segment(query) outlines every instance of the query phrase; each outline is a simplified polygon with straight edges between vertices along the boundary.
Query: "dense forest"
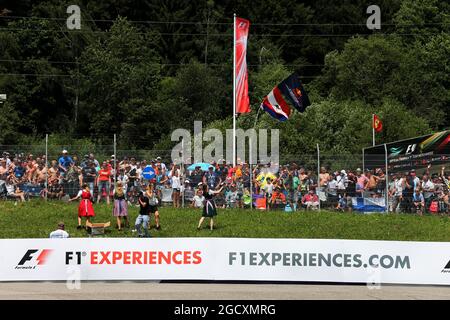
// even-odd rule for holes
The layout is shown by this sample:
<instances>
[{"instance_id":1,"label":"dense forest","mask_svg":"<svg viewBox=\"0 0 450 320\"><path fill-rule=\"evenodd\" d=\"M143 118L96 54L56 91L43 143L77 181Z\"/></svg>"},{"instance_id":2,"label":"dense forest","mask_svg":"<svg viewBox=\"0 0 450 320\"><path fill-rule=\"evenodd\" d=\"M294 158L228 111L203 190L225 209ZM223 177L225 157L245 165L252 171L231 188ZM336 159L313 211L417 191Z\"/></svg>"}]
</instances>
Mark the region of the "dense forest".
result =
<instances>
[{"instance_id":1,"label":"dense forest","mask_svg":"<svg viewBox=\"0 0 450 320\"><path fill-rule=\"evenodd\" d=\"M245 129L253 127L261 100L277 83L295 70L300 74L312 103L304 114L296 113L286 122L280 123L265 114L260 115L256 128L281 128L281 153L312 153L317 142L330 153L360 154L361 147L371 145L371 116L374 112L382 118L384 131L376 136L379 142L387 142L448 128L450 123L450 3L437 0L380 0L376 3L381 9L381 30L369 30L365 24L369 16L365 11L372 1L282 0L248 1L172 0L82 0L72 1L44 0L15 0L0 4L0 93L7 93L7 100L0 105L0 145L31 144L49 133L64 139L84 138L101 145L116 132L120 149L170 149L170 133L177 128L193 129L194 120L202 120L204 127L230 128L232 120L232 51L233 13L251 21L248 43L249 89L252 113L238 118L238 126ZM67 7L76 3L81 9L81 30L69 30L66 25Z\"/></svg>"}]
</instances>

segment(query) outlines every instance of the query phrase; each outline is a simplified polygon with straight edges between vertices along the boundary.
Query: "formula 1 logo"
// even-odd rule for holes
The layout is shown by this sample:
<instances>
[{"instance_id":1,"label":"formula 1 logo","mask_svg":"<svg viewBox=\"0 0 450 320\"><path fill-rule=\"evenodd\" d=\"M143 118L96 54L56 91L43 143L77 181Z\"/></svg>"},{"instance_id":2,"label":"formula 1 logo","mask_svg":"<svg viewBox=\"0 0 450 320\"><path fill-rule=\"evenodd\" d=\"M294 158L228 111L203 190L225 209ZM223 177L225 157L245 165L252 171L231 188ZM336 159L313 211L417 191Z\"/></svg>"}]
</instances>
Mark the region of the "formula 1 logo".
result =
<instances>
[{"instance_id":1,"label":"formula 1 logo","mask_svg":"<svg viewBox=\"0 0 450 320\"><path fill-rule=\"evenodd\" d=\"M48 257L52 251L53 250L47 249L29 249L24 255L19 262L15 269L35 269L37 265L38 266L41 265L45 265L48 258Z\"/></svg>"}]
</instances>

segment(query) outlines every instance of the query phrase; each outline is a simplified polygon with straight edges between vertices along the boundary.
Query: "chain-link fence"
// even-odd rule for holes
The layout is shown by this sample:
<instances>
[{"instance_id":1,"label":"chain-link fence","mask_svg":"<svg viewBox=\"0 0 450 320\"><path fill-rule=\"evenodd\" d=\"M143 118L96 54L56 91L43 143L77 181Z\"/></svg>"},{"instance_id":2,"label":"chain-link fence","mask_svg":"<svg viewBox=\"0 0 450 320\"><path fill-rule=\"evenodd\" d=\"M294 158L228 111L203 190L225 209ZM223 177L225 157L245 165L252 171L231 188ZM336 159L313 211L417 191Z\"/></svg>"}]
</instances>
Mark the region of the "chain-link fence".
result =
<instances>
[{"instance_id":1,"label":"chain-link fence","mask_svg":"<svg viewBox=\"0 0 450 320\"><path fill-rule=\"evenodd\" d=\"M218 207L233 207L265 209L279 209L290 211L305 209L355 210L365 211L414 210L414 191L422 187L424 180L408 174L389 171L394 167L389 164L385 154L373 155L369 158L362 155L330 154L318 149L316 154L281 154L277 164L259 163L256 158L251 164L246 161L238 162L234 168L229 161L217 159L215 163L203 163L193 164L193 158L185 159L184 164L172 163L172 150L133 150L117 149L113 136L110 144L74 143L65 144L44 140L42 144L27 145L1 146L2 162L0 166L0 195L5 199L22 200L27 197L40 197L46 199L67 199L75 197L84 184L88 186L94 201L109 201L113 196L114 186L119 182L126 188L128 202L136 204L140 193L150 184L155 186L161 205L201 206L203 197L198 192L204 184L215 189L224 189L216 198ZM445 186L442 195L434 188L432 193L422 190L426 201L420 205L424 211L428 210L432 201L441 199L440 210L448 210L448 175L444 172L431 179L434 184ZM174 194L181 192L180 197L174 200Z\"/></svg>"}]
</instances>

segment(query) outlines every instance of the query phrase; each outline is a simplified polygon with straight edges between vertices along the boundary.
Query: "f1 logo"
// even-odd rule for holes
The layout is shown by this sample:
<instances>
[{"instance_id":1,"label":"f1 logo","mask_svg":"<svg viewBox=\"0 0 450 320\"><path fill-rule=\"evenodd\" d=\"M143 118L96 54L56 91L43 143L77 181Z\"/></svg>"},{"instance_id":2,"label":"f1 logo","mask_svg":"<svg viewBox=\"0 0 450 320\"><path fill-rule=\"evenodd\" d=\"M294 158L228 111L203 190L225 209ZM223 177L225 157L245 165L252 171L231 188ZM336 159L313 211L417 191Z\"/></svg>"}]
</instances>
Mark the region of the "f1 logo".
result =
<instances>
[{"instance_id":1,"label":"f1 logo","mask_svg":"<svg viewBox=\"0 0 450 320\"><path fill-rule=\"evenodd\" d=\"M411 144L413 145L408 145L408 147L405 153L407 155L408 155L414 152L416 148L417 145L415 144Z\"/></svg>"},{"instance_id":2,"label":"f1 logo","mask_svg":"<svg viewBox=\"0 0 450 320\"><path fill-rule=\"evenodd\" d=\"M18 264L19 266L23 266L26 262L31 261L39 250L37 249L29 249L22 258ZM48 249L43 249L42 251L36 259L37 263L37 265L43 265L45 264L49 254L50 254L52 250Z\"/></svg>"}]
</instances>

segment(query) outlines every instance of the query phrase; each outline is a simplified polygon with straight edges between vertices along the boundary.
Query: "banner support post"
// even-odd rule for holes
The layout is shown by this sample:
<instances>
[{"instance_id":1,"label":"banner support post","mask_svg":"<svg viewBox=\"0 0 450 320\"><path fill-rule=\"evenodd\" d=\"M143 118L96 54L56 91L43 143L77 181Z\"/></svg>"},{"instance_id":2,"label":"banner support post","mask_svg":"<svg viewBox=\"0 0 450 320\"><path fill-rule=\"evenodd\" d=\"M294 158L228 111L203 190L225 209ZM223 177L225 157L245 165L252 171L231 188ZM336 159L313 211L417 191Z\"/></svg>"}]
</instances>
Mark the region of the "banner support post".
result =
<instances>
[{"instance_id":1,"label":"banner support post","mask_svg":"<svg viewBox=\"0 0 450 320\"><path fill-rule=\"evenodd\" d=\"M249 141L249 171L250 189L250 199L251 197L250 206L251 211L253 208L253 183L252 162L253 161L252 156L252 140L250 136Z\"/></svg>"},{"instance_id":2,"label":"banner support post","mask_svg":"<svg viewBox=\"0 0 450 320\"><path fill-rule=\"evenodd\" d=\"M375 146L375 127L374 129L375 114L372 114L372 128L373 142L373 146Z\"/></svg>"},{"instance_id":3,"label":"banner support post","mask_svg":"<svg viewBox=\"0 0 450 320\"><path fill-rule=\"evenodd\" d=\"M45 157L46 157L45 161L46 165L46 170L45 187L45 201L49 200L48 199L48 172L49 168L48 153L48 134L46 134L45 143Z\"/></svg>"},{"instance_id":4,"label":"banner support post","mask_svg":"<svg viewBox=\"0 0 450 320\"><path fill-rule=\"evenodd\" d=\"M116 164L117 160L116 157L117 159L116 150L116 134L114 134L114 147L113 145L114 151L113 149L114 153L114 188L116 187L117 179L117 169Z\"/></svg>"},{"instance_id":5,"label":"banner support post","mask_svg":"<svg viewBox=\"0 0 450 320\"><path fill-rule=\"evenodd\" d=\"M233 159L232 164L234 169L236 165L236 14L234 14L233 21Z\"/></svg>"},{"instance_id":6,"label":"banner support post","mask_svg":"<svg viewBox=\"0 0 450 320\"><path fill-rule=\"evenodd\" d=\"M388 169L387 150L387 146L385 142L384 146L385 152L385 173L386 179L385 177L386 185L386 193L385 197L386 205L386 212L389 213L389 182Z\"/></svg>"},{"instance_id":7,"label":"banner support post","mask_svg":"<svg viewBox=\"0 0 450 320\"><path fill-rule=\"evenodd\" d=\"M317 145L317 174L318 172L317 180L317 188L316 193L318 197L319 209L320 212L321 208L321 204L319 192L320 192L320 150L318 142Z\"/></svg>"},{"instance_id":8,"label":"banner support post","mask_svg":"<svg viewBox=\"0 0 450 320\"><path fill-rule=\"evenodd\" d=\"M362 162L363 172L365 172L365 148L362 148Z\"/></svg>"},{"instance_id":9,"label":"banner support post","mask_svg":"<svg viewBox=\"0 0 450 320\"><path fill-rule=\"evenodd\" d=\"M183 190L181 194L182 198L182 208L186 207L185 206L185 186L183 185L186 178L184 175L185 173L183 169L184 169L184 138L183 138L181 143L182 143L182 162L180 166L181 178L183 184L182 185L182 190Z\"/></svg>"}]
</instances>

